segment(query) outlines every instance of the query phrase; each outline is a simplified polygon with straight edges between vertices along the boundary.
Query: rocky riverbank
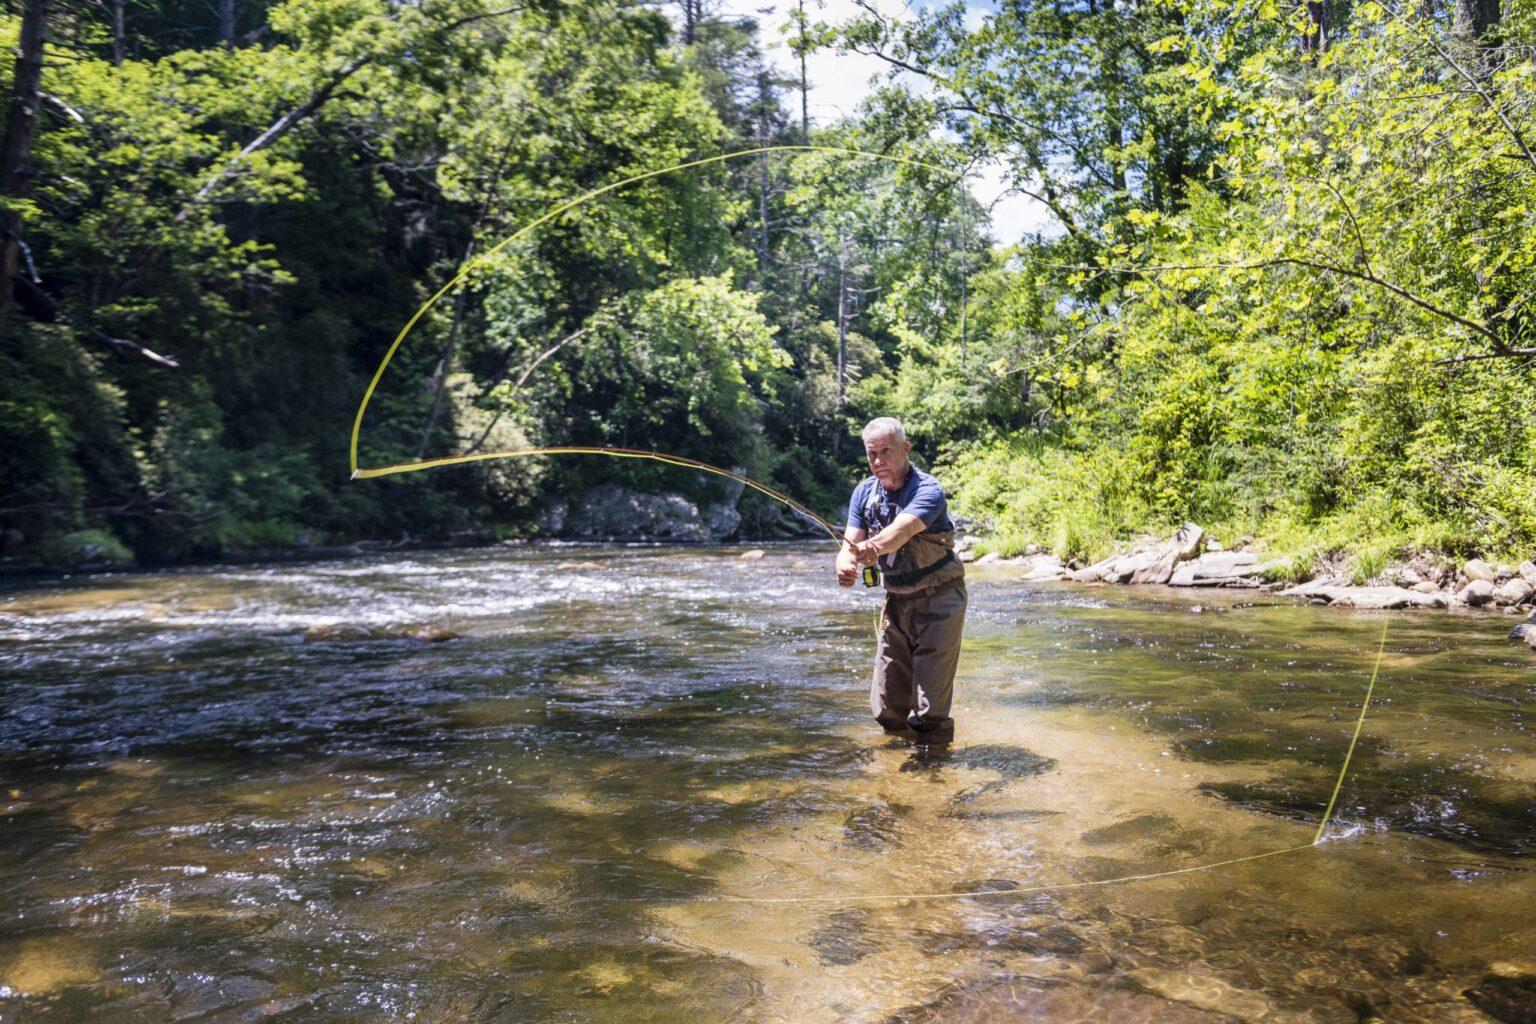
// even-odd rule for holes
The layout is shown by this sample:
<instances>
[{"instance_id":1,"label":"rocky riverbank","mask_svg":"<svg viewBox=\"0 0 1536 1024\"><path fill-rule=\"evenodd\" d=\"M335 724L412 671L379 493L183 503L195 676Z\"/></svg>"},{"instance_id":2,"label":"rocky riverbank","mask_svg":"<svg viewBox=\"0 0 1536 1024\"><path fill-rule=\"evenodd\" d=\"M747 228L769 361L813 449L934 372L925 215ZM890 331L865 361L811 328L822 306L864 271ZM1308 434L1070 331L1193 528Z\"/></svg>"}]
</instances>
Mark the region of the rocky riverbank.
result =
<instances>
[{"instance_id":1,"label":"rocky riverbank","mask_svg":"<svg viewBox=\"0 0 1536 1024\"><path fill-rule=\"evenodd\" d=\"M1373 609L1418 608L1487 608L1510 614L1532 613L1529 621L1511 631L1511 637L1525 641L1536 651L1536 612L1531 611L1536 595L1536 561L1527 560L1516 566L1494 565L1477 558L1456 566L1428 554L1388 567L1361 583L1342 564L1319 558L1298 574L1295 558L1266 557L1251 549L1254 543L1247 537L1228 550L1195 524L1186 522L1172 537L1162 541L1149 541L1090 565L1065 562L1041 549L1010 560L993 553L975 558L972 538L963 538L959 545L963 561L1020 567L1022 582L1070 581L1089 584L1155 584L1179 587L1248 588L1306 600L1314 604Z\"/></svg>"}]
</instances>

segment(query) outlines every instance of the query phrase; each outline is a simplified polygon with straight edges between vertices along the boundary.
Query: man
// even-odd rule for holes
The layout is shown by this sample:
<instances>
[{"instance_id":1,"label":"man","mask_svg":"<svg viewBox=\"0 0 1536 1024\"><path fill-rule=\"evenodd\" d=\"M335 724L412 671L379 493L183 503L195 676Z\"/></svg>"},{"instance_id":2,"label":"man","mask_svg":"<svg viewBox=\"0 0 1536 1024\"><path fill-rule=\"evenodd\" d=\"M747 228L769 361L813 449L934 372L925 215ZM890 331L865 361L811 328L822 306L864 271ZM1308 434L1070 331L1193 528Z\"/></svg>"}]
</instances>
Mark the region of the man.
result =
<instances>
[{"instance_id":1,"label":"man","mask_svg":"<svg viewBox=\"0 0 1536 1024\"><path fill-rule=\"evenodd\" d=\"M861 434L872 476L856 487L850 504L843 546L837 555L836 572L840 586L852 587L862 566L879 565L887 597L881 617L871 696L871 711L885 730L927 745L951 743L955 726L949 714L967 599L963 565L953 551L954 529L939 481L910 463L911 445L899 420L887 417L870 421Z\"/></svg>"}]
</instances>

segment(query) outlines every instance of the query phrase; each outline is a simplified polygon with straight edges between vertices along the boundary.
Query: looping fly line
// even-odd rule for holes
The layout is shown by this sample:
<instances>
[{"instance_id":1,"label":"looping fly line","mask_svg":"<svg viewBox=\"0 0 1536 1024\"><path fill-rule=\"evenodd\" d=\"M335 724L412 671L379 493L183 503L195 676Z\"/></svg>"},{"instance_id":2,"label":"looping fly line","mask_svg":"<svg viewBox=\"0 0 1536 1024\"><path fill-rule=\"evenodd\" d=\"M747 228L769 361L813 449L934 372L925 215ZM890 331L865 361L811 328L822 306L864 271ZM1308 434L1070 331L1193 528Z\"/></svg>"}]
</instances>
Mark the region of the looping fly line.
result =
<instances>
[{"instance_id":1,"label":"looping fly line","mask_svg":"<svg viewBox=\"0 0 1536 1024\"><path fill-rule=\"evenodd\" d=\"M355 416L351 434L349 455L352 479L370 479L453 465L501 459L545 455L578 454L649 460L702 471L735 480L783 504L825 530L831 539L842 543L843 537L834 525L788 495L737 472L682 456L650 450L594 446L545 446L456 455L371 467L360 467L358 457L360 432L365 412L389 364L418 322L441 298L466 279L474 268L513 242L564 213L606 193L668 173L754 155L785 151L818 152L867 157L927 169L962 180L953 170L911 158L846 148L810 145L787 145L756 148L699 159L636 175L593 190L558 205L468 263L420 307L394 339L370 381ZM769 904L874 901L938 900L1019 895L1164 878L1269 858L1320 846L1331 821L1371 700L1385 648L1387 625L1384 621L1377 657L1348 749L1329 801L1313 839L1307 843L1230 859L1164 871L1085 881L1018 888L971 891L805 897L707 897L686 902L759 903Z\"/></svg>"},{"instance_id":2,"label":"looping fly line","mask_svg":"<svg viewBox=\"0 0 1536 1024\"><path fill-rule=\"evenodd\" d=\"M685 162L633 176L590 191L558 205L470 261L420 307L395 337L370 381L355 416L350 439L351 479L368 479L446 466L499 459L551 455L579 454L651 460L694 469L733 479L783 504L827 532L833 541L842 542L842 535L834 525L788 495L737 472L689 458L656 451L598 446L539 446L425 459L374 467L360 467L358 455L360 434L365 412L390 362L418 322L437 302L467 278L472 271L507 246L532 232L536 228L599 196L645 180L670 173L754 155L794 151L860 156L929 170L960 181L964 178L952 169L907 157L840 147L812 145L777 145L738 151Z\"/></svg>"}]
</instances>

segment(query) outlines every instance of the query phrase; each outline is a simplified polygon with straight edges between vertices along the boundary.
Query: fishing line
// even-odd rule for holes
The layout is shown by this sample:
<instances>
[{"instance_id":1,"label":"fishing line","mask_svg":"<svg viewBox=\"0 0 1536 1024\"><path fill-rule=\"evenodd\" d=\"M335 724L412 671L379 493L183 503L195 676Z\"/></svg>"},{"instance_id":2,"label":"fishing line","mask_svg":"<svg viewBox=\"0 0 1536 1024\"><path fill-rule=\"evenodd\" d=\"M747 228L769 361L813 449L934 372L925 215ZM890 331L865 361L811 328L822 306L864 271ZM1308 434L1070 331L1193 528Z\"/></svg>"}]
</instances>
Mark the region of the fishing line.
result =
<instances>
[{"instance_id":1,"label":"fishing line","mask_svg":"<svg viewBox=\"0 0 1536 1024\"><path fill-rule=\"evenodd\" d=\"M839 543L845 542L841 533L829 522L783 493L742 474L685 457L654 451L596 446L540 446L419 460L378 467L360 467L358 455L360 434L365 412L390 362L422 317L445 295L461 283L473 271L515 241L562 214L604 194L661 175L748 156L780 152L814 152L866 157L929 170L960 182L965 174L957 175L953 169L909 157L850 148L804 144L758 147L679 163L672 166L638 174L592 190L556 206L467 263L418 309L396 336L376 370L357 409L351 433L349 454L351 479L367 479L471 462L542 455L577 454L646 459L699 470L734 479L788 506L793 511L813 521Z\"/></svg>"},{"instance_id":2,"label":"fishing line","mask_svg":"<svg viewBox=\"0 0 1536 1024\"><path fill-rule=\"evenodd\" d=\"M441 467L508 458L576 454L650 460L696 470L735 480L781 503L821 528L837 543L847 542L833 524L787 494L740 473L690 458L652 450L572 445L542 446L432 458L372 467L360 467L358 457L360 434L365 412L390 362L421 318L478 266L515 241L562 214L604 194L664 174L753 155L788 151L832 153L867 157L936 171L946 176L954 176L953 170L911 158L847 148L811 145L785 145L754 148L695 160L639 174L584 193L551 209L471 261L434 294L415 313L396 336L373 375L356 412L350 438L349 459L352 479L371 479ZM1343 763L1317 832L1309 843L1209 863L1156 872L1007 889L891 894L778 897L723 896L683 900L629 899L610 902L777 904L805 904L885 901L942 900L1022 895L1143 881L1201 872L1317 848L1322 844L1363 727L1385 649L1388 621L1384 619L1376 660ZM876 611L877 630L884 609ZM1112 269L1083 267L1085 271Z\"/></svg>"}]
</instances>

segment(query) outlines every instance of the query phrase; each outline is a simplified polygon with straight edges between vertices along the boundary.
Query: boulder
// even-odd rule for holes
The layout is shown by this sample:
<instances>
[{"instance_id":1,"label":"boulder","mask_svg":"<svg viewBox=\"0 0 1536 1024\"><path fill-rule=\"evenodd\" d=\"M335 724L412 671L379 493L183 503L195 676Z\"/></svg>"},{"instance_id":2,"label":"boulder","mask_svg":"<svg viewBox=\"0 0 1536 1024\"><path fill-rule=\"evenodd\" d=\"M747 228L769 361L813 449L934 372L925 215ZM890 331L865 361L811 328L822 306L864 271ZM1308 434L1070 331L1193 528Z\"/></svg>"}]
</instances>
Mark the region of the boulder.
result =
<instances>
[{"instance_id":1,"label":"boulder","mask_svg":"<svg viewBox=\"0 0 1536 1024\"><path fill-rule=\"evenodd\" d=\"M1168 583L1180 562L1194 557L1199 553L1204 537L1204 530L1194 523L1186 522L1164 546L1139 556L1140 562L1133 570L1129 581L1133 583Z\"/></svg>"},{"instance_id":2,"label":"boulder","mask_svg":"<svg viewBox=\"0 0 1536 1024\"><path fill-rule=\"evenodd\" d=\"M705 506L703 514L705 528L714 539L721 540L729 538L736 534L741 522L741 516L733 502L712 502Z\"/></svg>"},{"instance_id":3,"label":"boulder","mask_svg":"<svg viewBox=\"0 0 1536 1024\"><path fill-rule=\"evenodd\" d=\"M753 549L743 552L739 557L741 560L750 561L760 560L765 557L766 552L762 549Z\"/></svg>"},{"instance_id":4,"label":"boulder","mask_svg":"<svg viewBox=\"0 0 1536 1024\"><path fill-rule=\"evenodd\" d=\"M1437 593L1439 588L1433 582L1423 581L1413 585L1410 589L1420 593Z\"/></svg>"},{"instance_id":5,"label":"boulder","mask_svg":"<svg viewBox=\"0 0 1536 1024\"><path fill-rule=\"evenodd\" d=\"M574 536L592 538L622 538L690 542L705 542L721 539L714 534L696 506L681 495L673 493L655 495L631 490L618 484L608 483L591 489L581 499L569 525L569 532Z\"/></svg>"},{"instance_id":6,"label":"boulder","mask_svg":"<svg viewBox=\"0 0 1536 1024\"><path fill-rule=\"evenodd\" d=\"M1494 588L1492 596L1493 602L1500 606L1512 606L1526 603L1536 591L1536 586L1521 577L1514 577Z\"/></svg>"},{"instance_id":7,"label":"boulder","mask_svg":"<svg viewBox=\"0 0 1536 1024\"><path fill-rule=\"evenodd\" d=\"M569 512L568 503L562 498L548 496L540 504L535 514L535 522L540 534L546 536L559 536L564 532Z\"/></svg>"},{"instance_id":8,"label":"boulder","mask_svg":"<svg viewBox=\"0 0 1536 1024\"><path fill-rule=\"evenodd\" d=\"M1280 596L1302 597L1344 607L1367 609L1384 609L1414 607L1444 608L1447 603L1445 595L1437 593L1426 593L1393 586L1371 587L1356 587L1343 585L1330 581L1312 581L1280 591Z\"/></svg>"},{"instance_id":9,"label":"boulder","mask_svg":"<svg viewBox=\"0 0 1536 1024\"><path fill-rule=\"evenodd\" d=\"M1486 562L1480 559L1473 559L1464 564L1462 571L1469 581L1476 581L1480 580L1490 582L1495 581L1497 574L1496 570Z\"/></svg>"},{"instance_id":10,"label":"boulder","mask_svg":"<svg viewBox=\"0 0 1536 1024\"><path fill-rule=\"evenodd\" d=\"M1489 603L1493 598L1494 586L1491 581L1484 579L1473 579L1457 593L1456 598L1458 602L1472 607L1480 607Z\"/></svg>"},{"instance_id":11,"label":"boulder","mask_svg":"<svg viewBox=\"0 0 1536 1024\"><path fill-rule=\"evenodd\" d=\"M1536 612L1533 612L1526 621L1515 626L1509 633L1509 638L1515 640L1522 640L1528 643L1532 648L1536 650Z\"/></svg>"},{"instance_id":12,"label":"boulder","mask_svg":"<svg viewBox=\"0 0 1536 1024\"><path fill-rule=\"evenodd\" d=\"M1536 586L1536 562L1527 561L1520 564L1518 571L1521 577Z\"/></svg>"},{"instance_id":13,"label":"boulder","mask_svg":"<svg viewBox=\"0 0 1536 1024\"><path fill-rule=\"evenodd\" d=\"M1248 575L1255 571L1259 563L1258 556L1245 552L1210 552L1180 565L1167 582L1174 586L1257 586L1259 582Z\"/></svg>"},{"instance_id":14,"label":"boulder","mask_svg":"<svg viewBox=\"0 0 1536 1024\"><path fill-rule=\"evenodd\" d=\"M1057 557L1047 554L1037 554L1025 560L1023 574L1018 578L1023 582L1042 582L1060 580L1068 577L1068 572Z\"/></svg>"},{"instance_id":15,"label":"boulder","mask_svg":"<svg viewBox=\"0 0 1536 1024\"><path fill-rule=\"evenodd\" d=\"M1002 556L999 552L993 551L985 554L976 559L974 564L981 566L990 565L1002 560Z\"/></svg>"},{"instance_id":16,"label":"boulder","mask_svg":"<svg viewBox=\"0 0 1536 1024\"><path fill-rule=\"evenodd\" d=\"M1515 964L1497 963L1490 966L1490 972L1482 978L1476 986L1463 991L1467 1000L1491 1018L1504 1024L1522 1024L1536 1020L1536 973Z\"/></svg>"}]
</instances>

